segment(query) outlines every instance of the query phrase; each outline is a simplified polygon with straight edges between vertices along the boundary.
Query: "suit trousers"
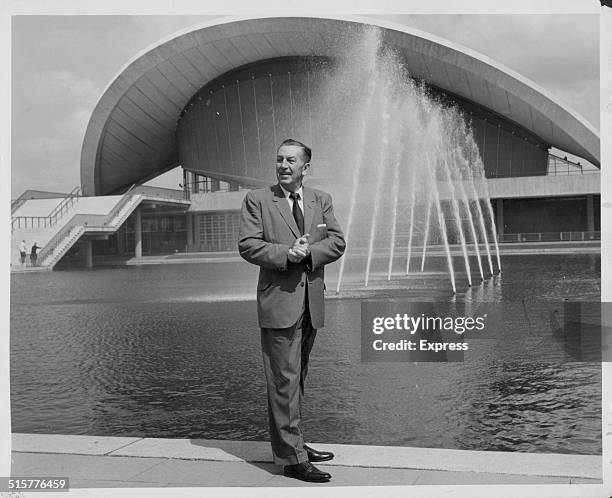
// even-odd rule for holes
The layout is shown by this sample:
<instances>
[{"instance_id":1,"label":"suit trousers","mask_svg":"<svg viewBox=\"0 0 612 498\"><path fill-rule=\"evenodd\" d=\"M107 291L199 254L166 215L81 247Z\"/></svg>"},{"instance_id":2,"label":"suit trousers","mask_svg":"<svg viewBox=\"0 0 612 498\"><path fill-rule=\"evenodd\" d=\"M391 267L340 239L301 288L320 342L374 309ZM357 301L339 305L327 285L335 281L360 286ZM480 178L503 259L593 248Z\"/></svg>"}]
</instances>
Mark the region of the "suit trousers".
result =
<instances>
[{"instance_id":1,"label":"suit trousers","mask_svg":"<svg viewBox=\"0 0 612 498\"><path fill-rule=\"evenodd\" d=\"M309 357L317 331L312 328L307 295L302 315L293 326L286 328L261 328L261 340L264 369L267 383L269 428L274 461L278 465L294 465L308 460L307 454L303 447L304 441L301 425L301 407L304 396L304 385L308 370Z\"/></svg>"}]
</instances>

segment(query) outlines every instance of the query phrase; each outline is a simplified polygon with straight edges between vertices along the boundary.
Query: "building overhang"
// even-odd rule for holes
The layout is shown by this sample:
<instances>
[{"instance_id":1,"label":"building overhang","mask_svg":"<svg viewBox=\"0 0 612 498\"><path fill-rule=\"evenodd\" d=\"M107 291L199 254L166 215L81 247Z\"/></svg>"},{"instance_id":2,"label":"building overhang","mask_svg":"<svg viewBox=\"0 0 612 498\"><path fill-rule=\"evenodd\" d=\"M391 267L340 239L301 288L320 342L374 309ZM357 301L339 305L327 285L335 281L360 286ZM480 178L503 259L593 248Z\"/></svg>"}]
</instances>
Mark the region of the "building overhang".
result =
<instances>
[{"instance_id":1,"label":"building overhang","mask_svg":"<svg viewBox=\"0 0 612 498\"><path fill-rule=\"evenodd\" d=\"M308 56L332 57L341 50L345 35L361 29L365 23L381 28L383 41L401 54L412 77L424 80L439 88L481 105L529 130L550 145L583 158L600 167L599 134L585 119L524 77L479 53L433 35L401 25L379 20L353 16L348 17L308 17L226 18L188 28L165 39L134 57L118 74L103 93L94 110L87 126L81 153L81 182L84 195L99 195L122 192L133 184L158 175L178 165L178 150L175 131L181 111L199 89L227 72L243 65L277 57Z\"/></svg>"},{"instance_id":2,"label":"building overhang","mask_svg":"<svg viewBox=\"0 0 612 498\"><path fill-rule=\"evenodd\" d=\"M490 178L486 180L487 191L491 199L514 199L575 197L600 194L600 174L596 172L586 174L529 176L506 178ZM233 192L220 192L192 194L190 201L189 212L198 213L208 213L234 211L239 211L247 190ZM441 201L453 199L455 188L441 181L437 187ZM469 190L471 184L467 183L464 186L465 192ZM364 199L361 201L366 203L373 199ZM336 207L340 205L341 201L335 201Z\"/></svg>"},{"instance_id":3,"label":"building overhang","mask_svg":"<svg viewBox=\"0 0 612 498\"><path fill-rule=\"evenodd\" d=\"M491 199L499 198L508 199L538 198L591 195L600 195L600 173L590 173L579 175L539 176L488 179L487 183L489 195Z\"/></svg>"}]
</instances>

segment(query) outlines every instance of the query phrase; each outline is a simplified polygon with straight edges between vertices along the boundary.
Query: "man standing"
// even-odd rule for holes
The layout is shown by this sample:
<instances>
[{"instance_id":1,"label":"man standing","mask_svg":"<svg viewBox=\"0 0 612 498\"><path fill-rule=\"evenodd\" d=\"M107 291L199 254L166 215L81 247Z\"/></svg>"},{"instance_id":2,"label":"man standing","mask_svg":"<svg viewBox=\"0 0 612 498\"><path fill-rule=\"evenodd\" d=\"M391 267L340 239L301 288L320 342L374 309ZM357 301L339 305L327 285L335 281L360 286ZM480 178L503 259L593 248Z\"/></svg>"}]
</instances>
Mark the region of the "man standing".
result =
<instances>
[{"instance_id":1,"label":"man standing","mask_svg":"<svg viewBox=\"0 0 612 498\"><path fill-rule=\"evenodd\" d=\"M22 240L19 246L20 258L20 262L22 267L26 265L27 245L25 240L26 239Z\"/></svg>"},{"instance_id":2,"label":"man standing","mask_svg":"<svg viewBox=\"0 0 612 498\"><path fill-rule=\"evenodd\" d=\"M38 246L36 241L31 248L30 256L31 264L34 268L37 264L37 257L38 259L37 251L43 246Z\"/></svg>"},{"instance_id":3,"label":"man standing","mask_svg":"<svg viewBox=\"0 0 612 498\"><path fill-rule=\"evenodd\" d=\"M331 460L334 454L309 448L304 442L301 426L301 408L309 357L317 330L324 326L324 266L340 258L345 248L344 235L334 215L331 196L324 192L302 186L302 180L310 166L311 150L301 142L289 139L282 142L277 152L276 167L277 185L248 192L243 202L241 214L239 252L244 259L260 267L257 289L257 306L265 374L267 383L270 436L275 463L284 466L284 475L310 482L327 482L332 476L309 463Z\"/></svg>"}]
</instances>

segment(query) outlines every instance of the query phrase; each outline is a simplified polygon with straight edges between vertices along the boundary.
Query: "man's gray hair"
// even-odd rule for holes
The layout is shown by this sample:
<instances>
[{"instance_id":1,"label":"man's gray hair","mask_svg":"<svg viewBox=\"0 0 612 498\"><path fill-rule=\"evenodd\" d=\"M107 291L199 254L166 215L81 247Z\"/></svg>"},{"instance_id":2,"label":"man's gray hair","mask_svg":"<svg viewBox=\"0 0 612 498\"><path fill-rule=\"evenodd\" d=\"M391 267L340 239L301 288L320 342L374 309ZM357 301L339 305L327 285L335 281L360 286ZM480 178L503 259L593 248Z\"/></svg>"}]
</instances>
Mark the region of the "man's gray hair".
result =
<instances>
[{"instance_id":1,"label":"man's gray hair","mask_svg":"<svg viewBox=\"0 0 612 498\"><path fill-rule=\"evenodd\" d=\"M299 141L292 139L286 139L280 144L279 148L285 145L290 145L297 146L301 147L303 151L307 158L307 162L310 162L312 156L312 152L310 148L303 143Z\"/></svg>"}]
</instances>

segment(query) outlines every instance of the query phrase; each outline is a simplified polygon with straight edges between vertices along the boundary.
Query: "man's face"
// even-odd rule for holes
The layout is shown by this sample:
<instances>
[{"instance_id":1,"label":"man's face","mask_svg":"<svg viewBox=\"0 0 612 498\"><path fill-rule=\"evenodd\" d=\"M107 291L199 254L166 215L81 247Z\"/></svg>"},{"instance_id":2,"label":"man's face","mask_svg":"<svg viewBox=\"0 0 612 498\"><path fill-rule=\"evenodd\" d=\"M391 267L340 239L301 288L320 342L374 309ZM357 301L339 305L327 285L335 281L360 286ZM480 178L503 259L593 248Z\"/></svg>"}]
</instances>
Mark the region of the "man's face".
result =
<instances>
[{"instance_id":1,"label":"man's face","mask_svg":"<svg viewBox=\"0 0 612 498\"><path fill-rule=\"evenodd\" d=\"M278 149L276 163L276 173L279 183L287 190L293 192L299 188L302 184L302 179L305 173L308 169L310 165L306 160L304 153L301 147L294 145L283 145Z\"/></svg>"}]
</instances>

